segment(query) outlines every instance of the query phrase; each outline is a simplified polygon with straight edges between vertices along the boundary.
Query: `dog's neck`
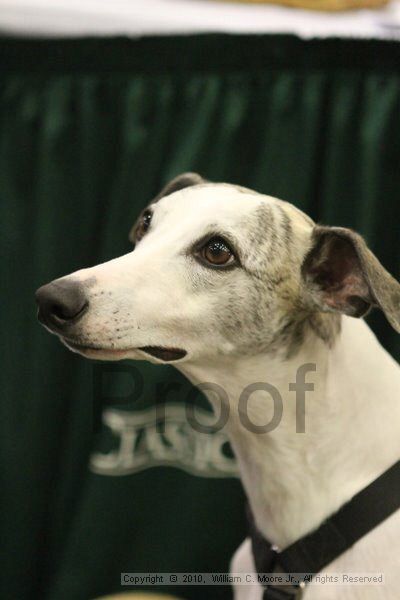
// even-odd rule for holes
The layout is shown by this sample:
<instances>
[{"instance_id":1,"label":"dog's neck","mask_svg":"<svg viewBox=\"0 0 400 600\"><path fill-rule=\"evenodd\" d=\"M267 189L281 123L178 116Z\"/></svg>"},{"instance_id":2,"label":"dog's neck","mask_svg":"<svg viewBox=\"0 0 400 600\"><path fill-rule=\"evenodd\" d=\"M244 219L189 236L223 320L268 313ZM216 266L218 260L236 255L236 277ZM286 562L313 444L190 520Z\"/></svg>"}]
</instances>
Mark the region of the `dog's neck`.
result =
<instances>
[{"instance_id":1,"label":"dog's neck","mask_svg":"<svg viewBox=\"0 0 400 600\"><path fill-rule=\"evenodd\" d=\"M182 371L195 383L214 382L223 388L229 400L229 418L226 429L238 461L241 477L259 529L271 542L283 548L312 530L400 457L400 404L399 400L400 368L380 346L364 322L344 317L341 331L332 348L310 329L299 351L289 359L260 355L238 359L226 358L210 363L182 365ZM272 396L255 385L246 406L242 392L247 386L261 382L274 386L282 398L283 412L278 427L267 433L255 433L251 423L257 426L269 423L274 415ZM305 381L314 383L314 391L305 392L305 432L296 431L302 428L301 395L292 390L298 368L306 364L316 365L315 372L308 367ZM217 415L221 415L221 402L212 391L207 395ZM279 398L277 398L275 417L279 416Z\"/></svg>"}]
</instances>

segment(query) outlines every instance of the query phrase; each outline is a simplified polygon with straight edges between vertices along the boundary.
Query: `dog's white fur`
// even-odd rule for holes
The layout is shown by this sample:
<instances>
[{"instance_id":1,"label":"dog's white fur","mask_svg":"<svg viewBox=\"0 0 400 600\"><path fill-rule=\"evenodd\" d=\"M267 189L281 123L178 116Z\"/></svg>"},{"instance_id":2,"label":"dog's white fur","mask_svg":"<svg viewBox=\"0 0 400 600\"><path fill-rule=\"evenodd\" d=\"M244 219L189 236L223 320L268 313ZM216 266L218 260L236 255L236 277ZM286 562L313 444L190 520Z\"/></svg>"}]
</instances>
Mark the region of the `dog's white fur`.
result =
<instances>
[{"instance_id":1,"label":"dog's white fur","mask_svg":"<svg viewBox=\"0 0 400 600\"><path fill-rule=\"evenodd\" d=\"M309 393L306 411L306 433L294 435L295 423L293 400L288 392L284 398L286 423L262 441L263 436L252 436L240 427L236 428L232 440L240 462L242 477L249 496L253 498L253 506L259 528L279 546L284 547L315 528L326 518L397 460L400 455L399 425L400 421L399 391L400 387L400 368L382 348L364 321L343 317L343 326L340 339L333 350L327 351L321 344L312 342L296 357L293 372L298 361L317 363L316 393ZM400 511L362 539L352 548L324 569L324 573L369 572L385 572L386 582L385 587L309 587L305 595L306 600L398 598L397 579L400 563ZM231 566L233 573L255 569L247 541L238 551ZM261 591L246 587L236 595L237 600L262 599ZM279 389L284 391L295 378L278 375ZM261 407L255 421L266 422Z\"/></svg>"},{"instance_id":2,"label":"dog's white fur","mask_svg":"<svg viewBox=\"0 0 400 600\"><path fill-rule=\"evenodd\" d=\"M270 541L283 548L312 530L359 491L400 458L400 368L380 345L364 321L343 315L340 331L330 345L312 328L307 328L295 352L271 351L279 325L285 317L290 301L302 294L301 266L312 244L313 222L296 209L275 199L231 186L206 184L184 189L162 198L155 207L150 230L132 253L93 268L81 270L69 276L87 286L90 308L79 324L79 343L94 347L79 350L85 356L104 359L149 358L136 348L153 345L185 348L187 356L175 364L192 382L215 382L227 391L231 415L226 427L239 464L242 479L259 529ZM350 599L399 599L400 515L398 511L326 568L325 572L385 572L386 585L379 587L308 587L304 596L307 600ZM239 422L238 397L247 384L264 381L276 386L283 399L283 420L273 432L259 435L250 432ZM248 271L212 272L196 262L190 254L191 245L199 238L215 231L229 233L239 247ZM315 391L306 393L306 433L296 433L296 412L295 393L288 388L295 380L297 368L304 363L315 363L316 371L307 373L307 381L314 383ZM257 424L269 423L272 413L271 398L262 390L252 394L248 407L250 420ZM267 230L263 239L260 217L266 208L274 223L272 237L280 239L284 232L284 220L290 220L290 251L282 244L270 242ZM248 321L254 294L253 280L261 279L264 271L271 284L257 293L264 294L258 324ZM232 564L232 572L255 570L247 539L236 554ZM235 600L261 600L262 590L259 586L237 588ZM286 276L282 294L276 294L273 283L281 272ZM220 405L212 391L208 397L219 414ZM256 353L251 349L257 329Z\"/></svg>"}]
</instances>

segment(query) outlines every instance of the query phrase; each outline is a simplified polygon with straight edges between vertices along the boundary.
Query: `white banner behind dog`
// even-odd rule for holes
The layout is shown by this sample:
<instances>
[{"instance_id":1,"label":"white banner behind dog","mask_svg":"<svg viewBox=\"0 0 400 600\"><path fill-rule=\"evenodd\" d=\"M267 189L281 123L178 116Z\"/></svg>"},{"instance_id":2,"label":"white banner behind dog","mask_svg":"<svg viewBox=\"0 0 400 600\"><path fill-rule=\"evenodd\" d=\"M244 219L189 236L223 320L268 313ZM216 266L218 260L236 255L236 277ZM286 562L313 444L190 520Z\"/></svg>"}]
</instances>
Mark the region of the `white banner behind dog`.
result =
<instances>
[{"instance_id":1,"label":"white banner behind dog","mask_svg":"<svg viewBox=\"0 0 400 600\"><path fill-rule=\"evenodd\" d=\"M71 36L106 36L125 35L130 36L161 35L215 32L238 33L284 33L295 34L303 38L322 37L348 37L400 39L400 0L394 0L382 9L350 11L339 13L329 13L300 10L278 6L245 4L224 2L211 2L206 0L123 0L30 0L0 0L0 31L21 35L54 37Z\"/></svg>"}]
</instances>

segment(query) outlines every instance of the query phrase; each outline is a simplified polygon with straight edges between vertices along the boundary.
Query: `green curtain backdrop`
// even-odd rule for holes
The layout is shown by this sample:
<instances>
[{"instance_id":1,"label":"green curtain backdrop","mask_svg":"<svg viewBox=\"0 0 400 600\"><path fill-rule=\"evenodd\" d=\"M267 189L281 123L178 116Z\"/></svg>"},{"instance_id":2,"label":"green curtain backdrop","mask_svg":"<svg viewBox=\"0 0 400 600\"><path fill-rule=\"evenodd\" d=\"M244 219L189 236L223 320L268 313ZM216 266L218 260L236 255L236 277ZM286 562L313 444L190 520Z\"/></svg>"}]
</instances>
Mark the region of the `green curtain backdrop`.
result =
<instances>
[{"instance_id":1,"label":"green curtain backdrop","mask_svg":"<svg viewBox=\"0 0 400 600\"><path fill-rule=\"evenodd\" d=\"M400 168L400 44L386 42L325 40L304 42L290 36L243 36L210 35L169 38L45 41L0 39L0 223L1 339L0 463L2 484L0 596L9 600L85 600L120 589L120 572L169 571L227 571L230 556L245 534L242 491L225 441L188 432L181 420L187 385L172 369L141 364L110 372L67 351L36 322L33 295L37 286L79 268L102 262L129 250L127 234L137 214L168 179L185 170L195 170L211 180L235 182L293 202L321 222L353 227L363 233L385 266L399 278ZM385 346L399 359L400 342L378 313L370 321ZM155 433L154 405L167 406L175 438L165 439ZM171 589L187 600L206 597L201 586ZM208 597L229 599L229 588L215 587ZM160 385L178 382L183 388L160 393ZM203 398L196 402L207 409Z\"/></svg>"}]
</instances>

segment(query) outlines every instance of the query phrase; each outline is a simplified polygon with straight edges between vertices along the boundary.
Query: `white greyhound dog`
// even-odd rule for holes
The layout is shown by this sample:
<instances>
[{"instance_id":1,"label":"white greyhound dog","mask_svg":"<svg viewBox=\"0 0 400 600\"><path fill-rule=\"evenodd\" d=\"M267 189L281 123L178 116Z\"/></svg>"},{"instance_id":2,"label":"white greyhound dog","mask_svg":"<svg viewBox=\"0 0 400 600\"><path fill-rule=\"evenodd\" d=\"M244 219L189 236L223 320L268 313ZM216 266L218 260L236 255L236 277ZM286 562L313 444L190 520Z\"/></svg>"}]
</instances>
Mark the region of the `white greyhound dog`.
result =
<instances>
[{"instance_id":1,"label":"white greyhound dog","mask_svg":"<svg viewBox=\"0 0 400 600\"><path fill-rule=\"evenodd\" d=\"M400 285L386 272L359 235L348 229L316 225L310 218L289 203L233 185L207 182L197 175L188 173L173 179L143 213L131 233L134 251L103 264L78 271L38 289L39 320L70 349L86 357L105 360L136 359L172 363L194 383L213 382L207 395L216 412L221 413L221 402L229 405L229 418L225 426L238 461L241 477L259 531L281 550L315 529L400 458L400 367L380 345L362 318L372 306L379 306L393 327L400 332ZM384 586L307 586L303 593L306 600L400 599L400 510L396 511L325 568L325 573L384 572ZM255 572L248 538L235 554L232 565L233 572ZM296 396L296 374L303 364L307 366L307 390L304 415L299 411ZM236 587L236 600L261 599L263 591L260 585ZM272 386L280 393L283 409L276 426L267 432L258 429L276 419L276 407L271 401ZM245 411L240 405L244 390L248 390ZM268 382L268 390L261 385L256 382Z\"/></svg>"}]
</instances>

